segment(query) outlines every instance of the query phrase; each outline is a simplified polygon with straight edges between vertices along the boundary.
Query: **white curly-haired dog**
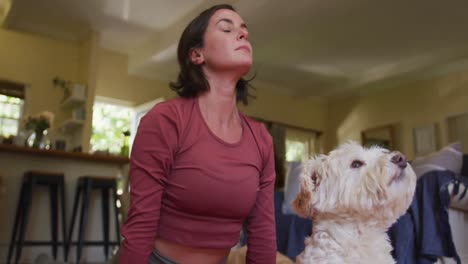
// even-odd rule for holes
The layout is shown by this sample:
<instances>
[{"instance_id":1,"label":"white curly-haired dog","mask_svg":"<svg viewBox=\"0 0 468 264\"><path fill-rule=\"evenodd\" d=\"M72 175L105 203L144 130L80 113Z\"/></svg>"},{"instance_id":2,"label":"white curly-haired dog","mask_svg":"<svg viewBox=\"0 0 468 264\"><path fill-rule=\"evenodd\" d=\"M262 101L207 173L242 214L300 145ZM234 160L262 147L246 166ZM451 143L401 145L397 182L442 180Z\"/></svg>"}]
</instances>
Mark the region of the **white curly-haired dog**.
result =
<instances>
[{"instance_id":1,"label":"white curly-haired dog","mask_svg":"<svg viewBox=\"0 0 468 264\"><path fill-rule=\"evenodd\" d=\"M330 152L328 156L323 155L312 159L305 163L300 177L301 185L300 192L293 202L296 212L301 216L313 219L313 231L311 237L306 239L306 245L304 251L295 259L299 263L331 263L336 264L377 263L381 264L396 263L391 255L392 246L386 233L388 229L399 217L405 213L412 200L416 184L416 176L404 155L399 152L394 152L378 147L365 148L354 142L349 142Z\"/></svg>"}]
</instances>

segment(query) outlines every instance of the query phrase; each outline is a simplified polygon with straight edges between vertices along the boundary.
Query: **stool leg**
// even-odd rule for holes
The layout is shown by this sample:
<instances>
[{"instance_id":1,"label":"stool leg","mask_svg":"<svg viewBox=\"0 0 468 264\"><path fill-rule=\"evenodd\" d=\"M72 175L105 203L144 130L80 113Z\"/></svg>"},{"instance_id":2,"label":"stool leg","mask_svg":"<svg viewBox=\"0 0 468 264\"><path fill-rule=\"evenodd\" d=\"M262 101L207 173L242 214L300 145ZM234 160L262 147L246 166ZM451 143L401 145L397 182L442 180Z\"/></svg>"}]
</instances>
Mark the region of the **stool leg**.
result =
<instances>
[{"instance_id":1,"label":"stool leg","mask_svg":"<svg viewBox=\"0 0 468 264\"><path fill-rule=\"evenodd\" d=\"M19 199L17 205L14 223L14 225L10 242L8 254L7 261L8 264L10 263L14 248L16 244L16 237L19 225L19 222L22 221L24 205L25 201L26 189L26 183L22 183L20 191Z\"/></svg>"},{"instance_id":2,"label":"stool leg","mask_svg":"<svg viewBox=\"0 0 468 264\"><path fill-rule=\"evenodd\" d=\"M49 185L50 206L51 229L52 247L52 254L55 260L57 259L58 235L58 193L57 186L55 185L51 185L50 187Z\"/></svg>"},{"instance_id":3,"label":"stool leg","mask_svg":"<svg viewBox=\"0 0 468 264\"><path fill-rule=\"evenodd\" d=\"M117 206L118 197L117 194L117 189L115 185L113 191L112 189L114 201L113 202L114 211L115 219L115 224L117 240L120 247L120 228L119 213L119 209Z\"/></svg>"},{"instance_id":4,"label":"stool leg","mask_svg":"<svg viewBox=\"0 0 468 264\"><path fill-rule=\"evenodd\" d=\"M108 258L109 237L109 190L108 188L104 188L100 191L102 191L102 214L103 218L102 221L103 227L104 247L105 260L109 259Z\"/></svg>"},{"instance_id":5,"label":"stool leg","mask_svg":"<svg viewBox=\"0 0 468 264\"><path fill-rule=\"evenodd\" d=\"M82 185L79 181L75 190L74 202L72 214L71 223L69 231L68 238L66 244L66 260L68 259L69 249L71 245L72 237L74 229L75 222L78 209L78 205L80 198L83 186Z\"/></svg>"},{"instance_id":6,"label":"stool leg","mask_svg":"<svg viewBox=\"0 0 468 264\"><path fill-rule=\"evenodd\" d=\"M67 228L66 227L66 214L65 207L66 203L65 196L65 183L63 179L62 178L61 184L59 187L60 191L61 201L61 206L62 230L63 247L64 251L64 259L66 263L68 260L67 240L66 233Z\"/></svg>"},{"instance_id":7,"label":"stool leg","mask_svg":"<svg viewBox=\"0 0 468 264\"><path fill-rule=\"evenodd\" d=\"M24 212L21 223L20 224L20 228L19 239L17 247L15 259L15 263L19 263L18 262L21 256L24 239L29 216L32 197L32 188L35 182L33 179L26 184L26 191L25 196L24 207L23 208Z\"/></svg>"},{"instance_id":8,"label":"stool leg","mask_svg":"<svg viewBox=\"0 0 468 264\"><path fill-rule=\"evenodd\" d=\"M81 256L83 246L84 242L84 235L87 222L88 214L89 201L91 189L91 181L87 180L84 188L82 201L82 205L80 219L79 234L77 250L77 262L75 263L79 263Z\"/></svg>"}]
</instances>

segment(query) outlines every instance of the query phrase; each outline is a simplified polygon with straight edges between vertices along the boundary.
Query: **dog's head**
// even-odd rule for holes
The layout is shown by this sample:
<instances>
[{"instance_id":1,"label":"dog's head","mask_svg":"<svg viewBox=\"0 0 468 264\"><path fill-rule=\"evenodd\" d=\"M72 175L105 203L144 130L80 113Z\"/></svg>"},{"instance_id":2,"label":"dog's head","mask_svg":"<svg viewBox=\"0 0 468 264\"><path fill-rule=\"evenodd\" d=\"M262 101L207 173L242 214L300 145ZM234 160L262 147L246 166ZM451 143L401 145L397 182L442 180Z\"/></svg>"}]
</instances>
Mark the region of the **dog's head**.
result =
<instances>
[{"instance_id":1,"label":"dog's head","mask_svg":"<svg viewBox=\"0 0 468 264\"><path fill-rule=\"evenodd\" d=\"M296 212L303 217L312 218L316 214L324 214L347 217L370 218L382 217L387 222L393 222L406 211L412 199L416 183L416 176L403 154L396 152L391 152L385 149L378 147L365 148L354 142L349 142L330 152L328 156L323 155L312 159L305 163L300 176L301 186L300 192L293 203Z\"/></svg>"}]
</instances>

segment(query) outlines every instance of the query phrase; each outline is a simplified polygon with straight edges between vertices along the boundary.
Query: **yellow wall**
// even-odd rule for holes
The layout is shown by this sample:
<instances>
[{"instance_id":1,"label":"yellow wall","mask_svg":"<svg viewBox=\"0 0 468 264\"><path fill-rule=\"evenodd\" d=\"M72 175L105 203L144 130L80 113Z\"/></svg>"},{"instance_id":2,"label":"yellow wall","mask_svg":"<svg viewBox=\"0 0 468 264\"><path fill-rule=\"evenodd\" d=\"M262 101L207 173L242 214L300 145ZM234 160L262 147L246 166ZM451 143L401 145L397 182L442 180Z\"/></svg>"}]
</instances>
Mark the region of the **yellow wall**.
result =
<instances>
[{"instance_id":1,"label":"yellow wall","mask_svg":"<svg viewBox=\"0 0 468 264\"><path fill-rule=\"evenodd\" d=\"M403 85L397 88L369 93L364 96L338 99L326 103L310 99L293 97L276 92L265 84L259 84L254 79L253 83L257 88L254 94L258 97L247 107L242 107L242 111L251 116L307 128L325 131L325 151L349 139L360 141L360 131L369 128L389 124L396 124L397 148L412 158L413 154L412 128L433 123L438 125L438 139L439 147L447 143L446 117L468 111L468 73L455 73L423 81L419 81ZM59 106L64 93L60 88L52 86L52 79L56 76L72 81L94 86L93 94L127 101L137 105L161 97L170 98L175 96L166 83L128 75L127 70L128 59L125 55L96 47L96 36L89 41L79 44L70 43L37 36L0 29L0 78L28 84L25 113L35 113L45 110L50 110L56 114L56 126L70 114ZM84 133L83 143L88 141L89 133ZM89 129L92 115L88 114L87 125Z\"/></svg>"},{"instance_id":2,"label":"yellow wall","mask_svg":"<svg viewBox=\"0 0 468 264\"><path fill-rule=\"evenodd\" d=\"M437 124L438 148L448 143L446 117L468 112L468 72L464 73L454 73L428 80L412 82L392 89L373 92L360 97L344 98L331 101L328 108L327 145L328 150L339 144L351 139L360 142L362 130L382 125L392 124L396 125L396 147L410 157L414 158L413 141L413 128L430 124Z\"/></svg>"},{"instance_id":3,"label":"yellow wall","mask_svg":"<svg viewBox=\"0 0 468 264\"><path fill-rule=\"evenodd\" d=\"M101 49L99 50L98 59L99 63L98 68L96 95L116 99L127 101L134 105L138 105L161 97L168 98L173 97L174 93L169 88L168 84L160 81L150 80L134 76L128 75L127 67L128 63L128 58L126 55L111 51L109 50Z\"/></svg>"},{"instance_id":4,"label":"yellow wall","mask_svg":"<svg viewBox=\"0 0 468 264\"><path fill-rule=\"evenodd\" d=\"M169 98L176 96L174 92L170 90L167 82L155 81L128 75L127 71L128 59L126 55L108 50L101 49L99 52L99 65L96 95L116 99L128 101L134 105L138 105L155 99L160 97ZM256 117L307 128L325 130L326 104L303 98L287 96L276 92L271 92L267 85L261 85L253 91L257 98L253 100L247 107L242 107L242 111L247 114ZM255 81L252 83L257 87Z\"/></svg>"},{"instance_id":5,"label":"yellow wall","mask_svg":"<svg viewBox=\"0 0 468 264\"><path fill-rule=\"evenodd\" d=\"M241 107L242 111L248 115L295 126L323 131L326 129L327 103L307 98L293 97L276 92L272 92L268 87L263 86L256 89L254 93L257 97L246 107ZM255 80L253 84L255 85Z\"/></svg>"},{"instance_id":6,"label":"yellow wall","mask_svg":"<svg viewBox=\"0 0 468 264\"><path fill-rule=\"evenodd\" d=\"M46 110L53 111L56 115L56 120L55 124L64 119L66 114L60 109L60 102L63 97L63 89L53 86L52 80L56 75L66 80L76 81L78 72L79 46L69 43L31 35L0 29L0 78L27 84L28 86L26 93L26 108L24 112L34 114Z\"/></svg>"},{"instance_id":7,"label":"yellow wall","mask_svg":"<svg viewBox=\"0 0 468 264\"><path fill-rule=\"evenodd\" d=\"M98 36L91 34L90 39L80 44L59 41L34 35L21 33L0 29L0 78L28 84L25 113L34 113L46 110L52 111L56 116L55 129L64 120L70 116L70 110L63 109L60 105L63 94L62 88L53 87L52 80L55 76L74 82L85 84L88 92L87 119L82 130L78 131L75 135L83 136L82 144L85 150L89 137L91 121L91 111L89 98L95 95L128 101L134 105L138 105L161 97L171 98L177 95L168 88L168 83L128 75L127 69L128 59L126 55L96 47ZM241 109L248 115L274 121L312 129L325 130L326 126L325 121L327 104L301 98L295 98L271 91L270 87L264 85L257 89L254 93L257 97L249 106ZM73 145L80 145L80 139L72 138Z\"/></svg>"}]
</instances>

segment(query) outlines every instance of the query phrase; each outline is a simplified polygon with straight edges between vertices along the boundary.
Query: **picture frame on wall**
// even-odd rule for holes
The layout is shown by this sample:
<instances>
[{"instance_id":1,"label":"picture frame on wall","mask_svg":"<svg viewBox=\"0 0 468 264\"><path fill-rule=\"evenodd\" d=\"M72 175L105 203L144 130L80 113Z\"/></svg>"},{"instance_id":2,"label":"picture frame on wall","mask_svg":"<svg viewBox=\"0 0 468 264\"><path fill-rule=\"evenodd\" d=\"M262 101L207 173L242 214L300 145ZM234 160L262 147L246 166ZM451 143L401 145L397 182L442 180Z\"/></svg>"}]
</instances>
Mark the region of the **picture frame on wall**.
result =
<instances>
[{"instance_id":1,"label":"picture frame on wall","mask_svg":"<svg viewBox=\"0 0 468 264\"><path fill-rule=\"evenodd\" d=\"M414 147L414 152L416 157L426 155L433 152L437 150L436 128L436 124L431 124L422 126L414 128L413 127Z\"/></svg>"},{"instance_id":2,"label":"picture frame on wall","mask_svg":"<svg viewBox=\"0 0 468 264\"><path fill-rule=\"evenodd\" d=\"M376 127L366 129L361 132L361 141L363 146L368 147L375 146L379 146L391 150L395 148L395 131L394 125L390 124L388 125L384 125Z\"/></svg>"}]
</instances>

